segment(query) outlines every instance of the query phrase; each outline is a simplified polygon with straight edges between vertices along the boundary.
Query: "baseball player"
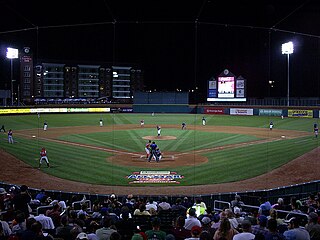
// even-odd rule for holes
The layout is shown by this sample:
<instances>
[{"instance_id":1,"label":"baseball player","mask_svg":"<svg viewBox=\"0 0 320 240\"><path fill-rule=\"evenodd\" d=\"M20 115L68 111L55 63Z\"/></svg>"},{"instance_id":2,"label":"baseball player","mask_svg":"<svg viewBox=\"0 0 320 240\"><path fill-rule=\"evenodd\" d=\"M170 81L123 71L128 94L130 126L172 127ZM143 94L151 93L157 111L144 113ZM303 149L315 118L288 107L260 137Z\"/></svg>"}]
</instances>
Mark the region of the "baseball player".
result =
<instances>
[{"instance_id":1,"label":"baseball player","mask_svg":"<svg viewBox=\"0 0 320 240\"><path fill-rule=\"evenodd\" d=\"M317 139L318 136L318 127L317 123L314 123L314 134Z\"/></svg>"},{"instance_id":2,"label":"baseball player","mask_svg":"<svg viewBox=\"0 0 320 240\"><path fill-rule=\"evenodd\" d=\"M206 124L206 120L204 116L202 119L202 125L205 126Z\"/></svg>"},{"instance_id":3,"label":"baseball player","mask_svg":"<svg viewBox=\"0 0 320 240\"><path fill-rule=\"evenodd\" d=\"M150 145L150 151L151 151L150 155L148 159L148 162L150 162L153 156L154 158L155 156L156 162L159 162L159 159L156 153L156 150L158 147L155 142L151 142L153 143Z\"/></svg>"},{"instance_id":4,"label":"baseball player","mask_svg":"<svg viewBox=\"0 0 320 240\"><path fill-rule=\"evenodd\" d=\"M161 126L157 125L157 135L158 137L161 136Z\"/></svg>"},{"instance_id":5,"label":"baseball player","mask_svg":"<svg viewBox=\"0 0 320 240\"><path fill-rule=\"evenodd\" d=\"M14 143L13 138L13 132L11 128L8 132L8 142L12 144Z\"/></svg>"},{"instance_id":6,"label":"baseball player","mask_svg":"<svg viewBox=\"0 0 320 240\"><path fill-rule=\"evenodd\" d=\"M269 129L272 130L274 125L273 124L272 120L269 125Z\"/></svg>"},{"instance_id":7,"label":"baseball player","mask_svg":"<svg viewBox=\"0 0 320 240\"><path fill-rule=\"evenodd\" d=\"M140 126L143 127L144 126L144 122L143 118L140 122Z\"/></svg>"},{"instance_id":8,"label":"baseball player","mask_svg":"<svg viewBox=\"0 0 320 240\"><path fill-rule=\"evenodd\" d=\"M183 122L181 128L182 130L186 130L186 124L187 123Z\"/></svg>"},{"instance_id":9,"label":"baseball player","mask_svg":"<svg viewBox=\"0 0 320 240\"><path fill-rule=\"evenodd\" d=\"M1 128L0 127L0 132L3 132L1 131L6 132L5 127L3 124Z\"/></svg>"},{"instance_id":10,"label":"baseball player","mask_svg":"<svg viewBox=\"0 0 320 240\"><path fill-rule=\"evenodd\" d=\"M41 166L43 161L45 161L47 165L48 168L50 168L50 167L47 155L46 149L43 147L40 152L40 158L39 165L38 169L40 169Z\"/></svg>"},{"instance_id":11,"label":"baseball player","mask_svg":"<svg viewBox=\"0 0 320 240\"><path fill-rule=\"evenodd\" d=\"M150 140L146 143L145 150L147 155L146 156L147 160L149 158L150 154L150 150L151 140Z\"/></svg>"},{"instance_id":12,"label":"baseball player","mask_svg":"<svg viewBox=\"0 0 320 240\"><path fill-rule=\"evenodd\" d=\"M159 160L163 159L162 158L162 154L159 148L157 148L156 151L156 155L157 155Z\"/></svg>"},{"instance_id":13,"label":"baseball player","mask_svg":"<svg viewBox=\"0 0 320 240\"><path fill-rule=\"evenodd\" d=\"M48 126L47 122L45 121L43 126L43 130L46 131Z\"/></svg>"},{"instance_id":14,"label":"baseball player","mask_svg":"<svg viewBox=\"0 0 320 240\"><path fill-rule=\"evenodd\" d=\"M100 127L104 126L103 125L103 120L101 118L99 122Z\"/></svg>"}]
</instances>

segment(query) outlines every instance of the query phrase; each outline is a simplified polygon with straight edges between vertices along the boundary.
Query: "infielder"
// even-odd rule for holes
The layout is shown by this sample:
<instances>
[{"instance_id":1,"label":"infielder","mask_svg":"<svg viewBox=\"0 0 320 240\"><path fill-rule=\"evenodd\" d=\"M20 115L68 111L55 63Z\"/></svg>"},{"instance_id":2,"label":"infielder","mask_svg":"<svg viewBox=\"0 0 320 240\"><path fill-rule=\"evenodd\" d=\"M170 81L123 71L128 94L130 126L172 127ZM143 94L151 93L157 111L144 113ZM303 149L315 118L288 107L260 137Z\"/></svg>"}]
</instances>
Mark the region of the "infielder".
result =
<instances>
[{"instance_id":1,"label":"infielder","mask_svg":"<svg viewBox=\"0 0 320 240\"><path fill-rule=\"evenodd\" d=\"M147 160L149 158L150 154L150 150L151 140L150 140L146 143L145 150L147 155L146 156Z\"/></svg>"},{"instance_id":2,"label":"infielder","mask_svg":"<svg viewBox=\"0 0 320 240\"><path fill-rule=\"evenodd\" d=\"M157 135L158 137L161 136L161 126L157 125Z\"/></svg>"},{"instance_id":3,"label":"infielder","mask_svg":"<svg viewBox=\"0 0 320 240\"><path fill-rule=\"evenodd\" d=\"M274 125L273 124L272 120L269 125L269 129L272 130Z\"/></svg>"},{"instance_id":4,"label":"infielder","mask_svg":"<svg viewBox=\"0 0 320 240\"><path fill-rule=\"evenodd\" d=\"M99 122L100 127L104 126L103 125L103 120L101 118Z\"/></svg>"},{"instance_id":5,"label":"infielder","mask_svg":"<svg viewBox=\"0 0 320 240\"><path fill-rule=\"evenodd\" d=\"M50 168L49 161L48 161L46 149L43 147L41 150L40 154L40 158L39 165L38 169L40 169L41 166L43 161L45 161L47 165L48 168Z\"/></svg>"},{"instance_id":6,"label":"infielder","mask_svg":"<svg viewBox=\"0 0 320 240\"><path fill-rule=\"evenodd\" d=\"M48 126L47 122L45 121L43 126L43 130L46 131Z\"/></svg>"},{"instance_id":7,"label":"infielder","mask_svg":"<svg viewBox=\"0 0 320 240\"><path fill-rule=\"evenodd\" d=\"M14 143L13 138L13 131L10 129L8 132L8 142L12 144Z\"/></svg>"},{"instance_id":8,"label":"infielder","mask_svg":"<svg viewBox=\"0 0 320 240\"><path fill-rule=\"evenodd\" d=\"M204 116L202 119L202 125L205 126L206 124L206 120Z\"/></svg>"},{"instance_id":9,"label":"infielder","mask_svg":"<svg viewBox=\"0 0 320 240\"><path fill-rule=\"evenodd\" d=\"M184 121L181 126L181 128L182 130L186 130L186 123Z\"/></svg>"},{"instance_id":10,"label":"infielder","mask_svg":"<svg viewBox=\"0 0 320 240\"><path fill-rule=\"evenodd\" d=\"M144 126L144 122L143 118L140 122L140 126L143 127Z\"/></svg>"}]
</instances>

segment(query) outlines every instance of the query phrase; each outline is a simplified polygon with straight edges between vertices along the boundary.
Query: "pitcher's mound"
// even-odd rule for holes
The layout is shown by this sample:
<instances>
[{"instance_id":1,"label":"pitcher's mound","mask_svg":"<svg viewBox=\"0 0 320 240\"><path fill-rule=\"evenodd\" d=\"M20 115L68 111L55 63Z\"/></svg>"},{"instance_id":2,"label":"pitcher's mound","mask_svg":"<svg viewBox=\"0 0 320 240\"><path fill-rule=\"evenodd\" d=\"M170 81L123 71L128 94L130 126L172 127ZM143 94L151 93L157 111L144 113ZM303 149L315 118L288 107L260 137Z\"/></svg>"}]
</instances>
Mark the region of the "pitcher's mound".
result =
<instances>
[{"instance_id":1,"label":"pitcher's mound","mask_svg":"<svg viewBox=\"0 0 320 240\"><path fill-rule=\"evenodd\" d=\"M174 136L145 136L141 138L144 138L142 139L149 140L174 140L177 138Z\"/></svg>"}]
</instances>

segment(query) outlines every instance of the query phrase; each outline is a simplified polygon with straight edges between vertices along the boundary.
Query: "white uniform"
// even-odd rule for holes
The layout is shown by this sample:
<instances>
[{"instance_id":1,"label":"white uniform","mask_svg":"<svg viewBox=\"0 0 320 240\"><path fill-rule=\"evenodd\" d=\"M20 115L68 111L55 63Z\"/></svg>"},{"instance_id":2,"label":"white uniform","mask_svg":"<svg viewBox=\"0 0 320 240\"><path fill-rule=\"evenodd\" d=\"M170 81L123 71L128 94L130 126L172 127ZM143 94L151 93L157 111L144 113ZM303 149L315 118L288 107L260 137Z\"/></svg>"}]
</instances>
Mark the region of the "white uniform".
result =
<instances>
[{"instance_id":1,"label":"white uniform","mask_svg":"<svg viewBox=\"0 0 320 240\"><path fill-rule=\"evenodd\" d=\"M43 129L45 132L47 129L48 125L45 121Z\"/></svg>"},{"instance_id":2,"label":"white uniform","mask_svg":"<svg viewBox=\"0 0 320 240\"><path fill-rule=\"evenodd\" d=\"M103 121L101 119L100 121L100 127L104 126L103 125Z\"/></svg>"},{"instance_id":3,"label":"white uniform","mask_svg":"<svg viewBox=\"0 0 320 240\"><path fill-rule=\"evenodd\" d=\"M157 132L158 136L161 136L161 127L159 126L157 126Z\"/></svg>"},{"instance_id":4,"label":"white uniform","mask_svg":"<svg viewBox=\"0 0 320 240\"><path fill-rule=\"evenodd\" d=\"M206 121L204 117L202 120L202 125L205 126L206 125Z\"/></svg>"}]
</instances>

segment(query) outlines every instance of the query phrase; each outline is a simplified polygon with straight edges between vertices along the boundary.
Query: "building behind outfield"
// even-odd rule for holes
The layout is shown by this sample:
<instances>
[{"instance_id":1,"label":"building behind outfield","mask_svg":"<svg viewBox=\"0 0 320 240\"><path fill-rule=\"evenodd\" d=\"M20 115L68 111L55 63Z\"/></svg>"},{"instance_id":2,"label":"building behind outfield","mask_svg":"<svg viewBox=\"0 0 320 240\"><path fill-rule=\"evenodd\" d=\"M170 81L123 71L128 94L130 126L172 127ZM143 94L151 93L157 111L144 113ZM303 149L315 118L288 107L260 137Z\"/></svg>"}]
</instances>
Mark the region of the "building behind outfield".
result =
<instances>
[{"instance_id":1,"label":"building behind outfield","mask_svg":"<svg viewBox=\"0 0 320 240\"><path fill-rule=\"evenodd\" d=\"M20 77L18 87L14 89L14 96L16 96L16 101L28 104L33 104L36 99L43 99L47 102L49 99L60 100L68 98L89 100L94 99L112 99L121 103L131 102L134 91L139 90L143 90L143 74L142 70L132 65L115 66L111 64L105 63L85 64L74 62L60 62L44 60L34 63L31 51L24 51L20 58Z\"/></svg>"}]
</instances>

